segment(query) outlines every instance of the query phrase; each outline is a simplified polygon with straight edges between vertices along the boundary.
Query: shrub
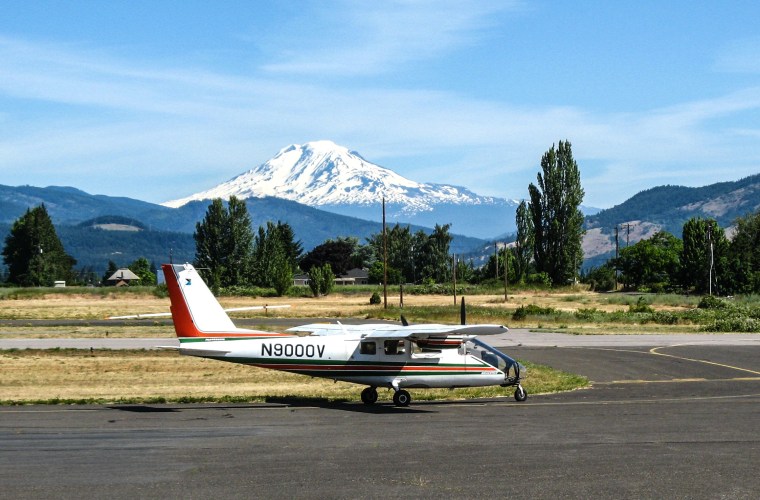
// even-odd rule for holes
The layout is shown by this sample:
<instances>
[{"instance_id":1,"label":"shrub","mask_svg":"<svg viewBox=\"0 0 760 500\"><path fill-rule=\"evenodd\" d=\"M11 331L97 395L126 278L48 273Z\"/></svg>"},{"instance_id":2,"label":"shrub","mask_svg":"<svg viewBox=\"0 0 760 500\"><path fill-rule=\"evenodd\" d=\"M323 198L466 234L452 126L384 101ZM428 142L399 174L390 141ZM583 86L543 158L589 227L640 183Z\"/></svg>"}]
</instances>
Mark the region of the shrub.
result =
<instances>
[{"instance_id":1,"label":"shrub","mask_svg":"<svg viewBox=\"0 0 760 500\"><path fill-rule=\"evenodd\" d=\"M373 292L370 298L369 303L372 305L379 305L381 302L381 298L379 293L377 292Z\"/></svg>"},{"instance_id":2,"label":"shrub","mask_svg":"<svg viewBox=\"0 0 760 500\"><path fill-rule=\"evenodd\" d=\"M731 317L729 318L717 319L714 323L705 327L703 331L716 332L760 332L760 321L753 318L745 317Z\"/></svg>"},{"instance_id":3,"label":"shrub","mask_svg":"<svg viewBox=\"0 0 760 500\"><path fill-rule=\"evenodd\" d=\"M526 319L529 316L550 315L555 313L557 311L550 307L541 307L534 304L530 304L525 306L520 306L515 312L512 317L512 319L517 321Z\"/></svg>"},{"instance_id":4,"label":"shrub","mask_svg":"<svg viewBox=\"0 0 760 500\"><path fill-rule=\"evenodd\" d=\"M634 313L654 313L654 309L647 303L643 296L640 296L636 304L634 306L633 304L629 305L629 312Z\"/></svg>"},{"instance_id":5,"label":"shrub","mask_svg":"<svg viewBox=\"0 0 760 500\"><path fill-rule=\"evenodd\" d=\"M721 299L717 297L710 295L705 295L700 301L697 308L704 309L724 309L728 307L728 303Z\"/></svg>"}]
</instances>

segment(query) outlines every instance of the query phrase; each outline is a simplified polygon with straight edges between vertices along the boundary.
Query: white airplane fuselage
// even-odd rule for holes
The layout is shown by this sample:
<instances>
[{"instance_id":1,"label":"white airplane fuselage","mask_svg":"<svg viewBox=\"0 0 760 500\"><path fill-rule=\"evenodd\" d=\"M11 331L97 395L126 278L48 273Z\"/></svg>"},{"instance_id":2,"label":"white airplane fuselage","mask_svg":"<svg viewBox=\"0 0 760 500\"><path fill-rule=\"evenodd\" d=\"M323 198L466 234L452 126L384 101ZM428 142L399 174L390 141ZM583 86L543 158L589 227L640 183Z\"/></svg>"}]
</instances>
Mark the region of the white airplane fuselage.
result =
<instances>
[{"instance_id":1,"label":"white airplane fuselage","mask_svg":"<svg viewBox=\"0 0 760 500\"><path fill-rule=\"evenodd\" d=\"M224 340L196 339L182 339L180 350L182 354L225 361L378 387L412 388L461 387L499 385L505 382L505 373L470 353L462 353L462 349L450 349L426 352L415 348L414 343L408 340L382 340L351 338L340 336L289 337L274 336L270 338Z\"/></svg>"}]
</instances>

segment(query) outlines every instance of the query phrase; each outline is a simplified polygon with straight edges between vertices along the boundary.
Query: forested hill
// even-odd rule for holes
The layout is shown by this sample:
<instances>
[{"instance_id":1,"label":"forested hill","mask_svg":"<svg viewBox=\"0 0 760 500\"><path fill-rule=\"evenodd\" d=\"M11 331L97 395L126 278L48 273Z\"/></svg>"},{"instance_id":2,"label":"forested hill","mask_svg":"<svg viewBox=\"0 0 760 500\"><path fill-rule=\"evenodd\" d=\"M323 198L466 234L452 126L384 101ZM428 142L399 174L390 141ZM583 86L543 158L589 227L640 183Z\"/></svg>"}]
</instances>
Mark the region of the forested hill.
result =
<instances>
[{"instance_id":1,"label":"forested hill","mask_svg":"<svg viewBox=\"0 0 760 500\"><path fill-rule=\"evenodd\" d=\"M587 228L599 228L606 234L613 232L615 225L638 221L651 223L680 237L683 224L692 217L715 218L723 228L732 225L735 219L760 209L760 173L737 181L718 183L702 187L661 186L642 191L621 204L586 218Z\"/></svg>"},{"instance_id":2,"label":"forested hill","mask_svg":"<svg viewBox=\"0 0 760 500\"><path fill-rule=\"evenodd\" d=\"M98 272L104 271L110 259L119 265L126 265L142 256L159 263L167 260L170 249L177 261L192 260L194 256L194 241L192 236L197 222L204 218L209 202L195 201L178 208L171 208L127 198L91 195L74 188L64 187L39 188L30 186L12 187L0 185L0 247L4 241L12 223L29 209L44 203L52 219L66 250L78 261L77 268L92 267ZM296 239L301 241L304 249L309 250L329 239L352 236L364 243L366 238L382 230L382 223L331 213L287 200L269 197L247 199L246 203L254 230L268 222L286 221L294 230ZM483 246L485 241L475 238L455 235L451 247L452 252L461 254ZM419 226L412 226L412 231L430 230Z\"/></svg>"}]
</instances>

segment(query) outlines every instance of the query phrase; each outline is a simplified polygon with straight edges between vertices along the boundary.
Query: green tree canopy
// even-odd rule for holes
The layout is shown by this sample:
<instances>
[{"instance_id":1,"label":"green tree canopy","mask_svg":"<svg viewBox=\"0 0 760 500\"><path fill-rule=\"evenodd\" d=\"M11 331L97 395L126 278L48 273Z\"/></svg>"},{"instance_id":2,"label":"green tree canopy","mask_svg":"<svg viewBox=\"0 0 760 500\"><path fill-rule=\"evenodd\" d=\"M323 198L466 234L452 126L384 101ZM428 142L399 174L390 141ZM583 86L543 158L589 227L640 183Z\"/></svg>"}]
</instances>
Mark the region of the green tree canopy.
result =
<instances>
[{"instance_id":1,"label":"green tree canopy","mask_svg":"<svg viewBox=\"0 0 760 500\"><path fill-rule=\"evenodd\" d=\"M581 185L579 168L572 155L571 145L569 141L560 141L557 149L552 145L551 149L544 154L541 161L542 172L537 175L538 186L531 183L529 187L530 202L529 207L533 228L534 259L537 270L546 273L550 278L553 285L563 285L574 279L583 261L582 241L583 231L583 215L579 208L584 196L584 191Z\"/></svg>"},{"instance_id":2,"label":"green tree canopy","mask_svg":"<svg viewBox=\"0 0 760 500\"><path fill-rule=\"evenodd\" d=\"M305 254L301 260L300 265L301 269L305 269L310 270L315 267L322 267L326 264L329 264L332 272L336 275L341 275L356 266L355 256L359 244L357 238L338 238L334 240L329 239L314 248Z\"/></svg>"},{"instance_id":3,"label":"green tree canopy","mask_svg":"<svg viewBox=\"0 0 760 500\"><path fill-rule=\"evenodd\" d=\"M678 283L681 269L680 258L683 246L681 240L669 233L662 231L653 235L651 239L642 240L631 246L621 250L619 258L613 260L615 264L622 274L622 279L627 287L637 289L646 287L653 291L664 291L672 288Z\"/></svg>"},{"instance_id":4,"label":"green tree canopy","mask_svg":"<svg viewBox=\"0 0 760 500\"><path fill-rule=\"evenodd\" d=\"M5 245L2 253L4 261L8 268L8 282L21 286L50 286L56 280L72 281L76 278L73 270L76 260L66 253L44 204L35 208L27 210L25 214L15 221L5 241Z\"/></svg>"},{"instance_id":5,"label":"green tree canopy","mask_svg":"<svg viewBox=\"0 0 760 500\"><path fill-rule=\"evenodd\" d=\"M691 289L698 293L704 293L710 290L710 279L712 279L712 292L720 293L720 287L718 283L724 283L728 277L728 263L729 243L724 232L713 219L692 218L683 225L683 248L680 259L681 265L681 284L687 290Z\"/></svg>"},{"instance_id":6,"label":"green tree canopy","mask_svg":"<svg viewBox=\"0 0 760 500\"><path fill-rule=\"evenodd\" d=\"M724 283L725 293L760 293L760 211L753 214L737 219L735 232L729 248L729 261L731 278L729 283Z\"/></svg>"},{"instance_id":7,"label":"green tree canopy","mask_svg":"<svg viewBox=\"0 0 760 500\"><path fill-rule=\"evenodd\" d=\"M253 239L250 220L245 203L232 196L226 208L221 198L214 199L208 207L203 220L197 223L194 237L196 244L195 264L203 274L212 289L218 292L219 287L242 285L247 284L250 276L251 264L251 250Z\"/></svg>"},{"instance_id":8,"label":"green tree canopy","mask_svg":"<svg viewBox=\"0 0 760 500\"><path fill-rule=\"evenodd\" d=\"M155 285L157 281L156 276L148 260L144 257L140 257L130 264L128 267L132 272L140 278L139 285L146 286L150 286Z\"/></svg>"}]
</instances>

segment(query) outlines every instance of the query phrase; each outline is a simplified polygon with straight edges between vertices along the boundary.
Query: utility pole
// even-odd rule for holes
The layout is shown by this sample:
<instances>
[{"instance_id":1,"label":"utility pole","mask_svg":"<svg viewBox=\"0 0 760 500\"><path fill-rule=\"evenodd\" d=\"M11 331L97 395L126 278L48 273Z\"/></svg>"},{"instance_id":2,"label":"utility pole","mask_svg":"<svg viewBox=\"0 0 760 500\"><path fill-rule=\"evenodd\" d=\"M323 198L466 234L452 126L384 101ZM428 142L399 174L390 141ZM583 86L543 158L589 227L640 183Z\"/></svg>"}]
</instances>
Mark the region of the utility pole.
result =
<instances>
[{"instance_id":1,"label":"utility pole","mask_svg":"<svg viewBox=\"0 0 760 500\"><path fill-rule=\"evenodd\" d=\"M628 223L622 225L626 228L627 233L626 238L626 247L628 247L629 246L630 232L631 227L633 227L633 225Z\"/></svg>"},{"instance_id":2,"label":"utility pole","mask_svg":"<svg viewBox=\"0 0 760 500\"><path fill-rule=\"evenodd\" d=\"M384 273L383 280L384 304L384 309L387 309L387 243L386 220L385 199L383 196L382 201L382 212L383 234L383 269Z\"/></svg>"},{"instance_id":3,"label":"utility pole","mask_svg":"<svg viewBox=\"0 0 760 500\"><path fill-rule=\"evenodd\" d=\"M619 228L617 223L615 226L615 256L616 262L614 271L615 279L615 292L618 288L618 264L617 264L619 256L619 232L618 230Z\"/></svg>"},{"instance_id":4,"label":"utility pole","mask_svg":"<svg viewBox=\"0 0 760 500\"><path fill-rule=\"evenodd\" d=\"M712 277L714 260L713 251L714 246L713 245L712 231L713 229L712 224L708 220L707 227L707 236L709 244L710 250L709 273L709 278L708 276L709 282L709 295L712 296Z\"/></svg>"},{"instance_id":5,"label":"utility pole","mask_svg":"<svg viewBox=\"0 0 760 500\"><path fill-rule=\"evenodd\" d=\"M456 269L457 265L456 260L456 254L452 254L452 267L453 285L453 289L454 303L456 306L457 302L456 283Z\"/></svg>"}]
</instances>

